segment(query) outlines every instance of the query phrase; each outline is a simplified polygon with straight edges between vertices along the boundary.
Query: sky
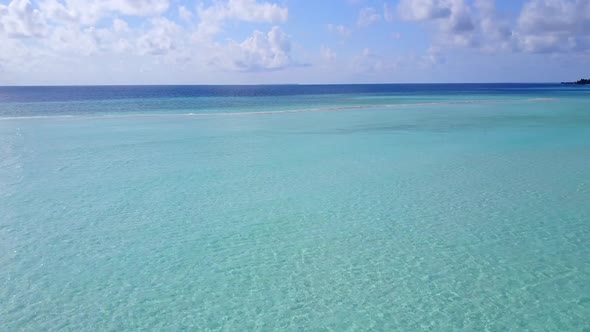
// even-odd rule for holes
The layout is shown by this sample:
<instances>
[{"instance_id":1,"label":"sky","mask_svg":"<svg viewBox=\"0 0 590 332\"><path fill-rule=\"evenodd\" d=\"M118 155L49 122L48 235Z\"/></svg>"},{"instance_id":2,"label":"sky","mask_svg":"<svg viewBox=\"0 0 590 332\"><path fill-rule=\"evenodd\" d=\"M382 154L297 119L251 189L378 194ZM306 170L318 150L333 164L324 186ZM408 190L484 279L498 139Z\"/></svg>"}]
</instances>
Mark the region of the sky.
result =
<instances>
[{"instance_id":1,"label":"sky","mask_svg":"<svg viewBox=\"0 0 590 332\"><path fill-rule=\"evenodd\" d=\"M0 0L0 85L139 84L274 84L486 82L545 82L568 81L590 76L590 0L254 0Z\"/></svg>"}]
</instances>

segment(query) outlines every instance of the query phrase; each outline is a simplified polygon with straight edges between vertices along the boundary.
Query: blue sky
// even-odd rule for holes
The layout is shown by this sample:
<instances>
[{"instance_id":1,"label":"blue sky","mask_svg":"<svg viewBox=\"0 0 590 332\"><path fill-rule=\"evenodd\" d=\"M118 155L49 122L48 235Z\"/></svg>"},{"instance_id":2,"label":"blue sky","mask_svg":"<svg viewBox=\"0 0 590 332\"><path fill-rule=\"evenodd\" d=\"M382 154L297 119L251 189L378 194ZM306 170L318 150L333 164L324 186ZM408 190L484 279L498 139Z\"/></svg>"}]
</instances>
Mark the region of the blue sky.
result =
<instances>
[{"instance_id":1,"label":"blue sky","mask_svg":"<svg viewBox=\"0 0 590 332\"><path fill-rule=\"evenodd\" d=\"M541 82L573 80L590 75L590 0L387 0L279 0L22 0L0 0L0 85L57 84L245 84L290 83L457 82Z\"/></svg>"}]
</instances>

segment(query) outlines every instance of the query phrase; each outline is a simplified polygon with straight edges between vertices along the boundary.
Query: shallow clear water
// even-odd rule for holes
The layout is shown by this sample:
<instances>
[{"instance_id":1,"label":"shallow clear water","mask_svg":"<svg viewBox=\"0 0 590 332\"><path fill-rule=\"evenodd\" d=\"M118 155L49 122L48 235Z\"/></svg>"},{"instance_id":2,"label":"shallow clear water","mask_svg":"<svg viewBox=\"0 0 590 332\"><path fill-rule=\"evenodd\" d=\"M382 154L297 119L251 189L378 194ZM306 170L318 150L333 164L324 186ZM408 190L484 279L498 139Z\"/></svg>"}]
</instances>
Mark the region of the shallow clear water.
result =
<instances>
[{"instance_id":1,"label":"shallow clear water","mask_svg":"<svg viewBox=\"0 0 590 332\"><path fill-rule=\"evenodd\" d=\"M42 98L32 90L0 89L0 305L0 331L160 330L486 330L581 331L590 326L590 90L556 86L468 86L456 89L411 88L331 90L325 87L290 93L231 91L218 97L209 91L189 97L194 91L157 92L140 90L115 95L106 88L45 92ZM319 109L331 110L281 113L259 113L280 110Z\"/></svg>"}]
</instances>

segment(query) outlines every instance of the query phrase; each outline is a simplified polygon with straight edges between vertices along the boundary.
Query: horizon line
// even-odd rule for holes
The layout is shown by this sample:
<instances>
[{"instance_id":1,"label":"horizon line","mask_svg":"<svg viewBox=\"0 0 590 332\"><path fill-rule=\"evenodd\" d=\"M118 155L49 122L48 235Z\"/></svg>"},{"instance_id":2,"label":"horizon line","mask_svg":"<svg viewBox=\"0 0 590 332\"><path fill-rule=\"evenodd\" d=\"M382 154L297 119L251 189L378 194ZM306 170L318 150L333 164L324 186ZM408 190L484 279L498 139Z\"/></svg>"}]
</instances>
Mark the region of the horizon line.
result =
<instances>
[{"instance_id":1,"label":"horizon line","mask_svg":"<svg viewBox=\"0 0 590 332\"><path fill-rule=\"evenodd\" d=\"M264 83L260 84L183 84L55 84L41 85L37 84L23 85L0 85L0 88L13 87L116 87L139 86L149 87L166 86L209 86L213 87L218 86L328 86L339 85L343 86L348 85L448 85L471 84L559 84L570 81L558 81L532 82L521 81L517 82L423 82L401 83L272 83L268 84Z\"/></svg>"}]
</instances>

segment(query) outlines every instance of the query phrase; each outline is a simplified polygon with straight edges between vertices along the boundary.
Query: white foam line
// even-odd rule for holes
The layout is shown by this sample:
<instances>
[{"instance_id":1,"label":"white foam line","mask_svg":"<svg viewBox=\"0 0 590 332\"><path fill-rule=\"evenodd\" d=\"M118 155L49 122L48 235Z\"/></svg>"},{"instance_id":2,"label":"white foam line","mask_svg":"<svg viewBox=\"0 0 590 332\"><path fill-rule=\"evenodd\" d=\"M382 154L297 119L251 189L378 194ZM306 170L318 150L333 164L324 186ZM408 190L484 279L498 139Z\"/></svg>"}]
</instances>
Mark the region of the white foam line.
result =
<instances>
[{"instance_id":1,"label":"white foam line","mask_svg":"<svg viewBox=\"0 0 590 332\"><path fill-rule=\"evenodd\" d=\"M158 114L116 114L94 115L54 115L32 116L22 116L0 117L0 120L22 120L45 119L66 118L89 119L131 118L147 118L170 117L207 117L230 116L264 115L298 113L325 112L346 110L367 109L396 108L405 107L464 104L490 104L520 102L540 102L553 101L555 98L532 98L528 99L516 99L512 100L508 99L500 100L475 100L453 101L438 102L416 103L393 104L373 105L358 105L321 108L281 110L269 111L237 112L203 113L174 113L166 114L162 113Z\"/></svg>"}]
</instances>

